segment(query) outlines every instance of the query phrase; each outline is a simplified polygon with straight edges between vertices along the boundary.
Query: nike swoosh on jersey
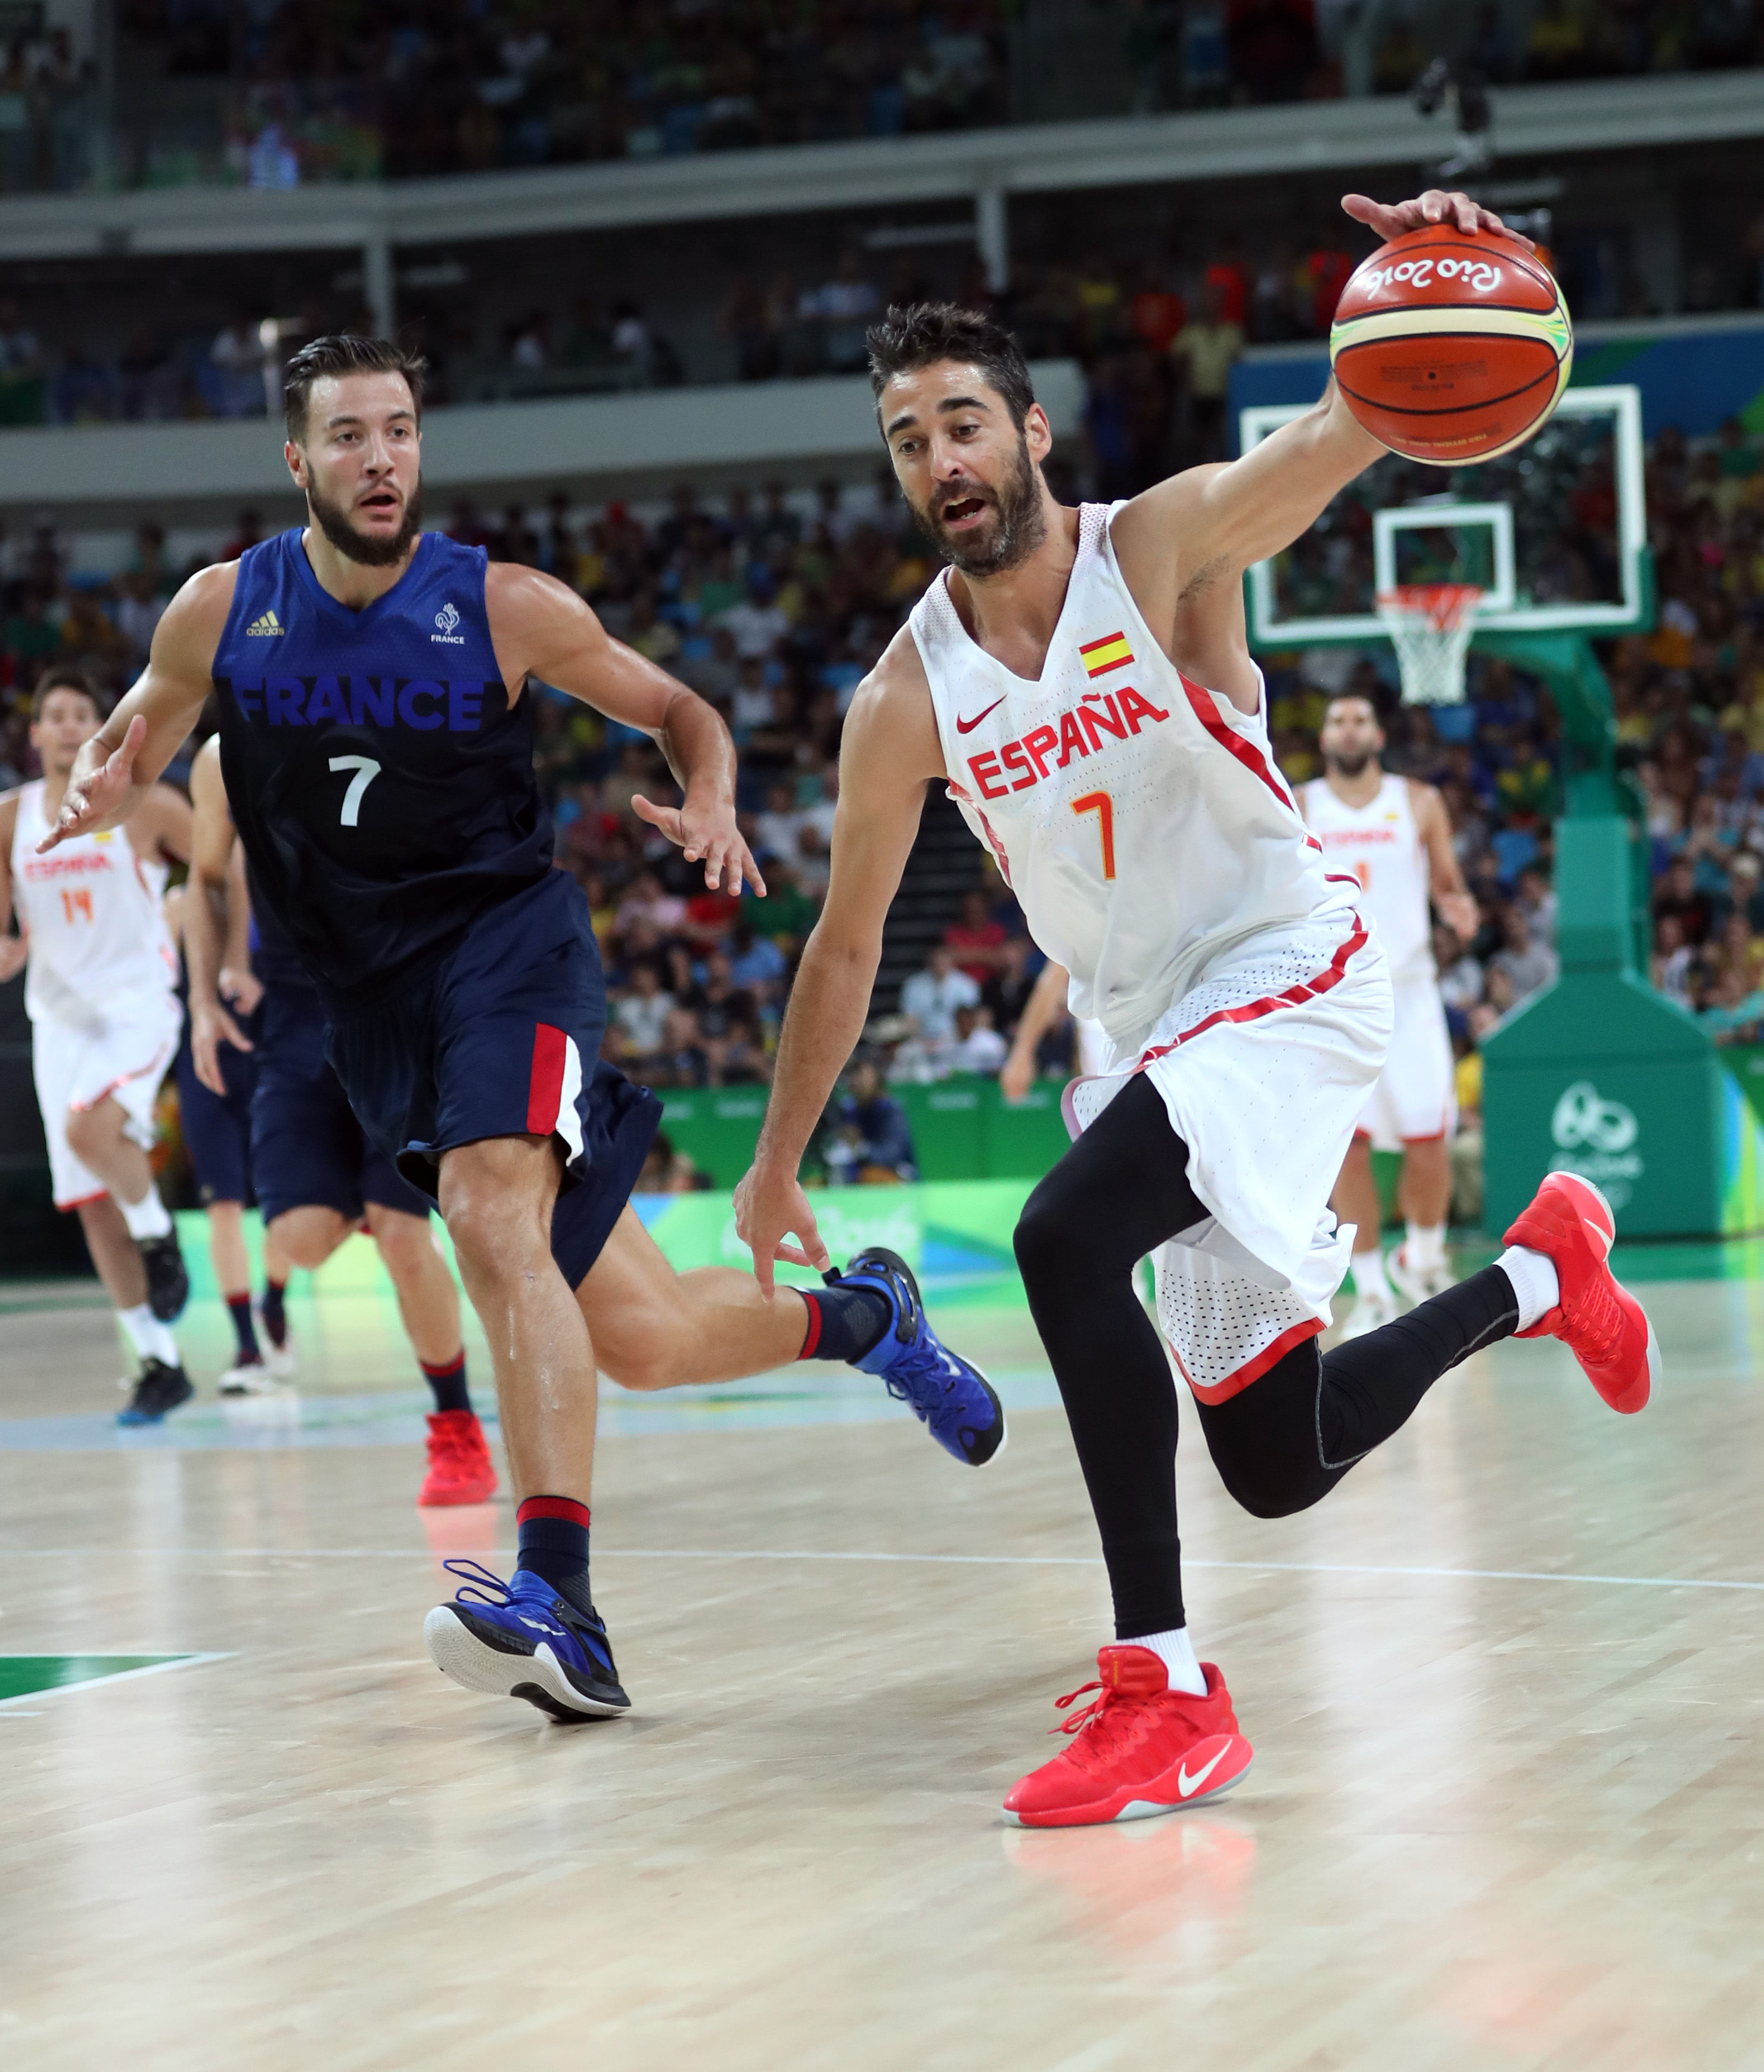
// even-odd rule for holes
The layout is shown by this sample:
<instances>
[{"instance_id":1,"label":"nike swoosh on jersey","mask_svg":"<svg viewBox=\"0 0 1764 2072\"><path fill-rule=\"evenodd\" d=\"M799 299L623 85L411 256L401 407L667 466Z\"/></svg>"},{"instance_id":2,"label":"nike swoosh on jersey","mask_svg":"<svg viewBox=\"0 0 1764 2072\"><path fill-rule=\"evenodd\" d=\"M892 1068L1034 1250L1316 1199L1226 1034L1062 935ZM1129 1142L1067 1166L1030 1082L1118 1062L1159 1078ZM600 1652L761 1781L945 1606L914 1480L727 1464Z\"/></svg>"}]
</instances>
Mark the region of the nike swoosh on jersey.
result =
<instances>
[{"instance_id":1,"label":"nike swoosh on jersey","mask_svg":"<svg viewBox=\"0 0 1764 2072\"><path fill-rule=\"evenodd\" d=\"M1187 1771L1185 1757L1179 1770L1177 1782L1179 1795L1185 1800L1200 1789L1230 1749L1229 1739L1192 1778Z\"/></svg>"},{"instance_id":2,"label":"nike swoosh on jersey","mask_svg":"<svg viewBox=\"0 0 1764 2072\"><path fill-rule=\"evenodd\" d=\"M1005 697L1002 697L979 714L970 719L965 720L957 717L956 727L958 734L965 734L974 729L1005 701Z\"/></svg>"}]
</instances>

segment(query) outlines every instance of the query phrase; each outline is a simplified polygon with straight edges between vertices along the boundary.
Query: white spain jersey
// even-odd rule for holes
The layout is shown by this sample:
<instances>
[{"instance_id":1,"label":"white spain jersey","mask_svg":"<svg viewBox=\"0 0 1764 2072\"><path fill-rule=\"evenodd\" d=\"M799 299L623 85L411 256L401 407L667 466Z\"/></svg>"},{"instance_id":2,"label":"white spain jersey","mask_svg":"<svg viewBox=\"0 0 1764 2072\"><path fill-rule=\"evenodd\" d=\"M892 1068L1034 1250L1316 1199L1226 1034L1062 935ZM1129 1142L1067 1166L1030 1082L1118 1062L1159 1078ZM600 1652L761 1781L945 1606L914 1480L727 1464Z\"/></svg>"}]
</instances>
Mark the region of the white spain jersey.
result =
<instances>
[{"instance_id":1,"label":"white spain jersey","mask_svg":"<svg viewBox=\"0 0 1764 2072\"><path fill-rule=\"evenodd\" d=\"M1438 978L1431 948L1428 859L1414 815L1409 784L1400 776L1386 774L1376 796L1364 808L1347 805L1324 779L1313 779L1303 787L1303 813L1332 870L1353 873L1363 890L1361 906L1373 916L1396 985Z\"/></svg>"},{"instance_id":2,"label":"white spain jersey","mask_svg":"<svg viewBox=\"0 0 1764 2072\"><path fill-rule=\"evenodd\" d=\"M40 779L24 785L18 796L11 862L15 908L30 936L25 1004L30 1018L84 1030L113 1020L122 1003L175 992L178 966L162 902L167 873L161 864L138 857L124 828L79 837L41 856L35 850L49 830L43 808L44 785Z\"/></svg>"},{"instance_id":3,"label":"white spain jersey","mask_svg":"<svg viewBox=\"0 0 1764 2072\"><path fill-rule=\"evenodd\" d=\"M1071 1011L1099 1021L1118 1052L1134 1050L1178 999L1255 939L1311 920L1339 919L1347 935L1359 886L1352 878L1332 882L1272 757L1263 714L1250 717L1180 674L1146 627L1117 564L1109 532L1112 508L1081 507L1078 549L1065 602L1039 680L1021 679L982 649L962 627L941 573L913 610L910 626L930 684L951 795L1013 887L1036 944L1071 972Z\"/></svg>"}]
</instances>

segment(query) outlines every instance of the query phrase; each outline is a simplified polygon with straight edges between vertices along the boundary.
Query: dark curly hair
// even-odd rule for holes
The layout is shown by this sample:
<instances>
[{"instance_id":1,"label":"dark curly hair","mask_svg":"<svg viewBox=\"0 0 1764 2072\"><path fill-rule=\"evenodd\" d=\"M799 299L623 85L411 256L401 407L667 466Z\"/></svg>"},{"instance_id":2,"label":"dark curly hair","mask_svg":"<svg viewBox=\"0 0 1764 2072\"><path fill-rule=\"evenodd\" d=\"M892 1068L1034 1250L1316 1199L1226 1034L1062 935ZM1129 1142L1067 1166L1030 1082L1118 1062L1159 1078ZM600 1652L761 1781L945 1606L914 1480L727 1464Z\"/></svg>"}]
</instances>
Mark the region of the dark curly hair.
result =
<instances>
[{"instance_id":1,"label":"dark curly hair","mask_svg":"<svg viewBox=\"0 0 1764 2072\"><path fill-rule=\"evenodd\" d=\"M986 314L946 302L890 306L881 321L869 328L866 335L871 384L879 403L883 388L892 376L948 360L974 364L1004 402L1017 429L1021 431L1035 397L1026 360L1015 340L1005 328Z\"/></svg>"},{"instance_id":2,"label":"dark curly hair","mask_svg":"<svg viewBox=\"0 0 1764 2072\"><path fill-rule=\"evenodd\" d=\"M309 396L314 383L321 377L362 372L395 372L403 376L410 389L416 416L420 420L426 359L391 340L344 333L321 336L306 345L290 360L285 375L285 409L288 438L297 444L306 437Z\"/></svg>"}]
</instances>

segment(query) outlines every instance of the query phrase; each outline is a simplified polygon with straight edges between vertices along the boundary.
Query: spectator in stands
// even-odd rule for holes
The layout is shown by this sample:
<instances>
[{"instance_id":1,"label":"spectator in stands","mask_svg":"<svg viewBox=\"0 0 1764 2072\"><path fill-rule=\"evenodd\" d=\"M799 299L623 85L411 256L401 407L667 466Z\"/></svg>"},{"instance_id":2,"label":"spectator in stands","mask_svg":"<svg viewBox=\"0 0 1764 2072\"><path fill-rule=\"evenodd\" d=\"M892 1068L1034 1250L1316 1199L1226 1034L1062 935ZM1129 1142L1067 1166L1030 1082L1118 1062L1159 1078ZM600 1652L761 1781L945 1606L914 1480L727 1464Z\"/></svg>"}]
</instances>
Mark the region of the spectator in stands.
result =
<instances>
[{"instance_id":1,"label":"spectator in stands","mask_svg":"<svg viewBox=\"0 0 1764 2072\"><path fill-rule=\"evenodd\" d=\"M829 1178L835 1183L882 1183L917 1180L918 1165L905 1110L885 1092L875 1057L861 1053L849 1071L844 1093L836 1095L823 1129L820 1148Z\"/></svg>"},{"instance_id":2,"label":"spectator in stands","mask_svg":"<svg viewBox=\"0 0 1764 2072\"><path fill-rule=\"evenodd\" d=\"M1534 940L1523 909L1515 902L1504 908L1502 916L1503 947L1488 960L1491 978L1498 974L1511 988L1512 1005L1518 1005L1556 980L1560 966L1555 952L1546 945Z\"/></svg>"},{"instance_id":3,"label":"spectator in stands","mask_svg":"<svg viewBox=\"0 0 1764 2072\"><path fill-rule=\"evenodd\" d=\"M954 952L941 943L930 949L925 968L909 976L901 989L900 1011L911 1018L919 1037L933 1042L944 1042L953 1034L958 1009L979 1005L982 989L975 980L956 966Z\"/></svg>"},{"instance_id":4,"label":"spectator in stands","mask_svg":"<svg viewBox=\"0 0 1764 2072\"><path fill-rule=\"evenodd\" d=\"M651 1062L662 1056L667 1036L667 1018L677 1005L672 995L663 989L660 971L654 963L645 962L631 969L629 989L617 1005L616 1018L630 1063L640 1073L646 1073Z\"/></svg>"},{"instance_id":5,"label":"spectator in stands","mask_svg":"<svg viewBox=\"0 0 1764 2072\"><path fill-rule=\"evenodd\" d=\"M1700 948L1709 935L1713 916L1713 902L1709 894L1697 888L1695 861L1689 854L1681 854L1672 862L1654 898L1653 908L1656 930L1668 919L1676 922L1684 942L1694 948Z\"/></svg>"},{"instance_id":6,"label":"spectator in stands","mask_svg":"<svg viewBox=\"0 0 1764 2072\"><path fill-rule=\"evenodd\" d=\"M1007 938L1006 927L989 912L985 892L977 889L962 895L960 918L945 928L943 943L956 957L958 967L983 989L1006 961Z\"/></svg>"},{"instance_id":7,"label":"spectator in stands","mask_svg":"<svg viewBox=\"0 0 1764 2072\"><path fill-rule=\"evenodd\" d=\"M950 1054L950 1069L960 1072L995 1077L1008 1054L1008 1046L993 1026L991 1010L983 1005L962 1007L957 1009Z\"/></svg>"},{"instance_id":8,"label":"spectator in stands","mask_svg":"<svg viewBox=\"0 0 1764 2072\"><path fill-rule=\"evenodd\" d=\"M1188 433L1198 459L1222 458L1230 370L1243 349L1244 335L1241 323L1225 316L1225 295L1219 282L1208 276L1200 315L1191 319L1173 341L1170 352L1184 375Z\"/></svg>"}]
</instances>

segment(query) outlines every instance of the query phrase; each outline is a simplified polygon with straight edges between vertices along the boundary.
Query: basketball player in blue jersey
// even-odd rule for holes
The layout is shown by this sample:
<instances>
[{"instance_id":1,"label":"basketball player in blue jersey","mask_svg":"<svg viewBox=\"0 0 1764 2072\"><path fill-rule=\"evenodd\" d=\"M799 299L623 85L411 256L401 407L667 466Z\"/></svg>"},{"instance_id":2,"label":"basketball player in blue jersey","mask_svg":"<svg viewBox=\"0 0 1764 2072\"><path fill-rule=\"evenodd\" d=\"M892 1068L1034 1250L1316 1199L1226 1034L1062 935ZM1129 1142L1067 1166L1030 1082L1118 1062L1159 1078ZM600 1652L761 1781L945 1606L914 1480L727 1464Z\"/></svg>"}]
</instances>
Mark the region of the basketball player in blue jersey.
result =
<instances>
[{"instance_id":1,"label":"basketball player in blue jersey","mask_svg":"<svg viewBox=\"0 0 1764 2072\"><path fill-rule=\"evenodd\" d=\"M552 831L533 775L531 680L545 683L655 738L681 787L682 804L633 804L720 889L759 880L735 824L733 745L712 708L606 632L580 596L552 578L420 530L421 362L388 342L344 336L314 341L286 370L287 466L307 500L309 523L192 577L160 620L146 673L81 755L45 846L124 819L216 693L225 791L260 909L285 932L321 997L329 1057L367 1134L441 1207L467 1291L486 1328L518 1507L519 1560L510 1584L482 1572L425 1626L433 1659L467 1688L522 1697L560 1719L616 1713L629 1706L589 1589L589 1524L597 1366L630 1388L734 1379L797 1358L844 1359L881 1377L956 1457L981 1466L1004 1441L1003 1408L982 1375L939 1344L902 1261L872 1250L812 1290L761 1289L753 1276L718 1267L675 1276L626 1201L660 1112L656 1100L597 1059L606 1012L601 965L580 889L552 865Z\"/></svg>"}]
</instances>

